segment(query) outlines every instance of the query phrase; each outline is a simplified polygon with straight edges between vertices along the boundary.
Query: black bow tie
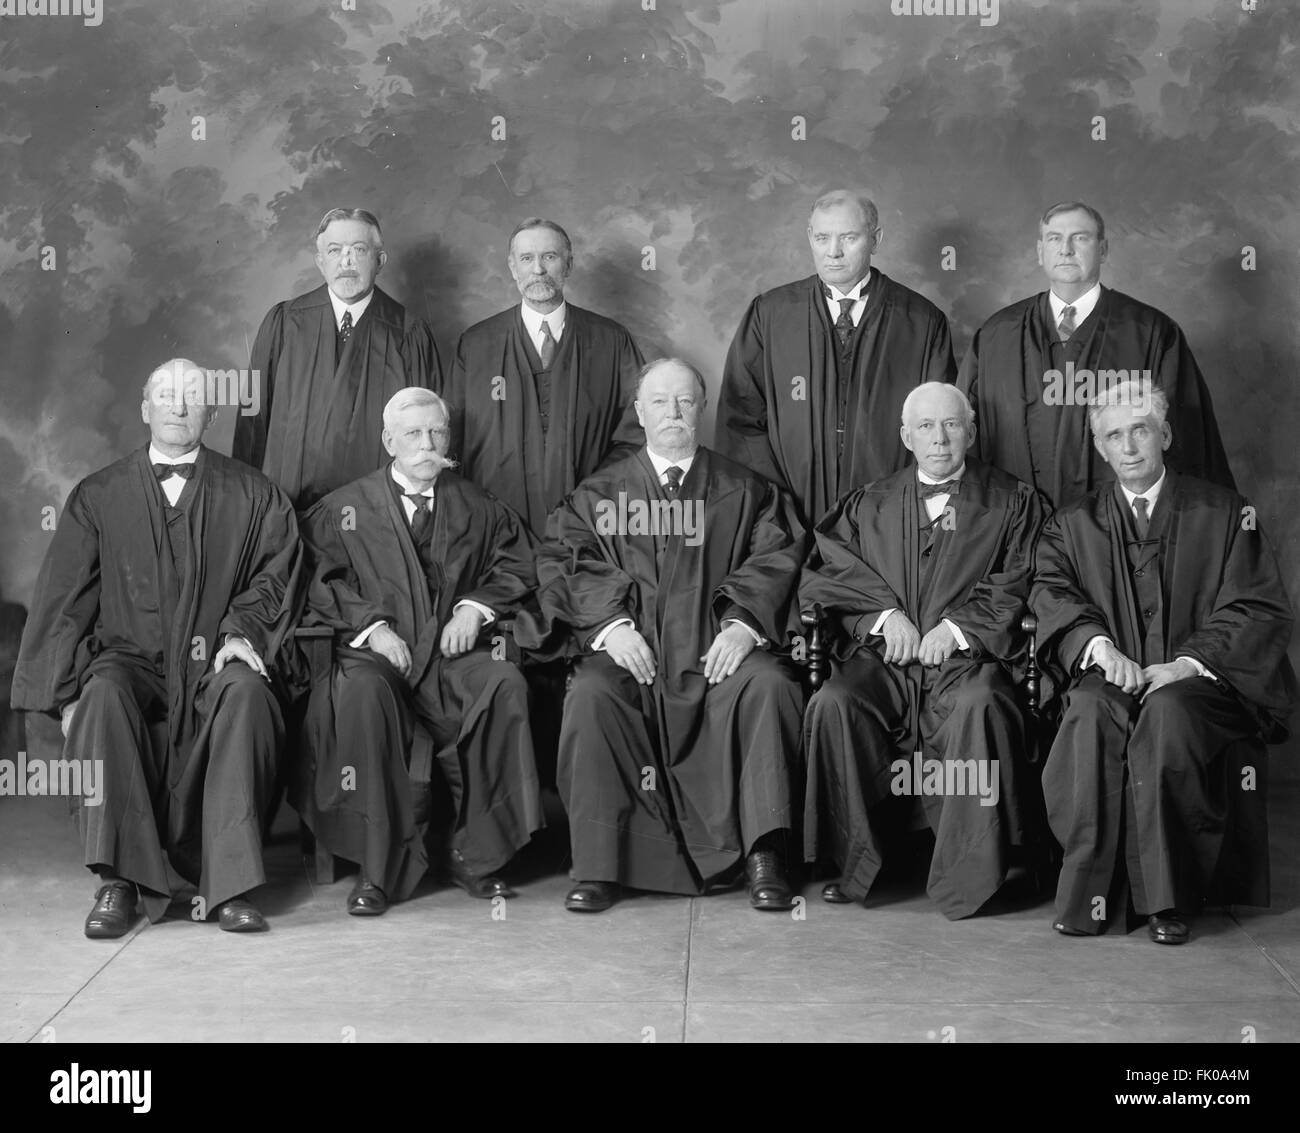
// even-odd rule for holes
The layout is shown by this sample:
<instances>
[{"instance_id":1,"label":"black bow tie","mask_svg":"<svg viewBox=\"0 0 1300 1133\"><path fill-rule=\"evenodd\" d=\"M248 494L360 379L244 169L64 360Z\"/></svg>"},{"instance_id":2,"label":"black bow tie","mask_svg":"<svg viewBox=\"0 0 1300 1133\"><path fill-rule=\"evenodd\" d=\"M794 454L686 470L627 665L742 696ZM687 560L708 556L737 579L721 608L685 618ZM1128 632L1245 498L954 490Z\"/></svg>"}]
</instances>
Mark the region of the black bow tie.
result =
<instances>
[{"instance_id":1,"label":"black bow tie","mask_svg":"<svg viewBox=\"0 0 1300 1133\"><path fill-rule=\"evenodd\" d=\"M158 481L163 481L173 474L189 480L193 475L195 468L194 462L178 464L155 463L151 466Z\"/></svg>"},{"instance_id":2,"label":"black bow tie","mask_svg":"<svg viewBox=\"0 0 1300 1133\"><path fill-rule=\"evenodd\" d=\"M935 496L951 494L958 494L961 480L951 479L937 484L929 484L918 480L920 492L920 498L924 500Z\"/></svg>"}]
</instances>

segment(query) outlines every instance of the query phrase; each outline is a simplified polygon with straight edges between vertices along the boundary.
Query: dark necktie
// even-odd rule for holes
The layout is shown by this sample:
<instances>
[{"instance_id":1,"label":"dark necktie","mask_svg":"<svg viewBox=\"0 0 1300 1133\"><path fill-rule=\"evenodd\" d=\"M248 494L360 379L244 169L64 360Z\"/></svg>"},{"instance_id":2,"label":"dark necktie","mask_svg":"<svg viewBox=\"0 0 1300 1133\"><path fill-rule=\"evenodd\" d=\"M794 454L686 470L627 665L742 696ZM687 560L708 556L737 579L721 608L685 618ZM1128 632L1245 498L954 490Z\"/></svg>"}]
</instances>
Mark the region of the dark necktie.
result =
<instances>
[{"instance_id":1,"label":"dark necktie","mask_svg":"<svg viewBox=\"0 0 1300 1133\"><path fill-rule=\"evenodd\" d=\"M403 494L411 501L415 509L410 522L413 540L422 552L431 534L433 518L431 508L431 497L418 492L404 492Z\"/></svg>"},{"instance_id":2,"label":"dark necktie","mask_svg":"<svg viewBox=\"0 0 1300 1133\"><path fill-rule=\"evenodd\" d=\"M680 483L683 475L683 470L675 464L665 469L664 474L667 479L663 486L664 493L671 497L675 497L678 495Z\"/></svg>"},{"instance_id":3,"label":"dark necktie","mask_svg":"<svg viewBox=\"0 0 1300 1133\"><path fill-rule=\"evenodd\" d=\"M1058 331L1062 342L1068 341L1076 329L1075 316L1075 307L1071 305L1063 308L1058 325Z\"/></svg>"},{"instance_id":4,"label":"dark necktie","mask_svg":"<svg viewBox=\"0 0 1300 1133\"><path fill-rule=\"evenodd\" d=\"M1139 539L1145 540L1148 536L1149 524L1148 500L1144 497L1139 496L1134 499L1133 504L1135 519L1135 526Z\"/></svg>"},{"instance_id":5,"label":"dark necktie","mask_svg":"<svg viewBox=\"0 0 1300 1133\"><path fill-rule=\"evenodd\" d=\"M338 332L338 345L340 352L350 338L353 332L353 320L350 310L345 310Z\"/></svg>"},{"instance_id":6,"label":"dark necktie","mask_svg":"<svg viewBox=\"0 0 1300 1133\"><path fill-rule=\"evenodd\" d=\"M170 475L176 475L188 480L193 476L195 468L195 462L179 464L155 463L152 466L155 475L159 482L166 480Z\"/></svg>"},{"instance_id":7,"label":"dark necktie","mask_svg":"<svg viewBox=\"0 0 1300 1133\"><path fill-rule=\"evenodd\" d=\"M549 369L553 362L556 351L556 342L545 319L541 324L542 339L539 354L543 369Z\"/></svg>"},{"instance_id":8,"label":"dark necktie","mask_svg":"<svg viewBox=\"0 0 1300 1133\"><path fill-rule=\"evenodd\" d=\"M936 496L950 494L958 494L960 486L960 479L951 479L940 483L932 484L918 481L920 492L920 499L924 500Z\"/></svg>"},{"instance_id":9,"label":"dark necktie","mask_svg":"<svg viewBox=\"0 0 1300 1133\"><path fill-rule=\"evenodd\" d=\"M854 328L851 312L855 300L851 298L838 299L840 311L834 324L834 328L839 342L842 353L847 351ZM834 300L829 286L824 286L824 293L828 299Z\"/></svg>"}]
</instances>

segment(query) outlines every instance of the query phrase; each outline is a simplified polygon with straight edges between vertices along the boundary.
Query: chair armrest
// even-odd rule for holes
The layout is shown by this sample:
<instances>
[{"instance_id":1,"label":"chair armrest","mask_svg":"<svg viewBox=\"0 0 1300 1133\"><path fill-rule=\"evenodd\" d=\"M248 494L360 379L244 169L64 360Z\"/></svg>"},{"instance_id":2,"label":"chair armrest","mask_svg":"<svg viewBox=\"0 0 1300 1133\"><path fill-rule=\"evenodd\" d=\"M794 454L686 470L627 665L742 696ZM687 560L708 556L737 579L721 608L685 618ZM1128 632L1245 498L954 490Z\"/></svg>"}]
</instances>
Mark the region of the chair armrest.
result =
<instances>
[{"instance_id":1,"label":"chair armrest","mask_svg":"<svg viewBox=\"0 0 1300 1133\"><path fill-rule=\"evenodd\" d=\"M829 675L828 639L825 616L821 604L815 604L812 613L805 612L801 616L801 621L808 631L808 644L805 664L809 672L809 685L814 693L822 686Z\"/></svg>"},{"instance_id":2,"label":"chair armrest","mask_svg":"<svg viewBox=\"0 0 1300 1133\"><path fill-rule=\"evenodd\" d=\"M1026 612L1021 620L1021 630L1027 635L1027 648L1028 652L1024 683L1026 703L1031 713L1036 713L1039 707L1040 695L1040 672L1036 657L1037 620L1034 614Z\"/></svg>"}]
</instances>

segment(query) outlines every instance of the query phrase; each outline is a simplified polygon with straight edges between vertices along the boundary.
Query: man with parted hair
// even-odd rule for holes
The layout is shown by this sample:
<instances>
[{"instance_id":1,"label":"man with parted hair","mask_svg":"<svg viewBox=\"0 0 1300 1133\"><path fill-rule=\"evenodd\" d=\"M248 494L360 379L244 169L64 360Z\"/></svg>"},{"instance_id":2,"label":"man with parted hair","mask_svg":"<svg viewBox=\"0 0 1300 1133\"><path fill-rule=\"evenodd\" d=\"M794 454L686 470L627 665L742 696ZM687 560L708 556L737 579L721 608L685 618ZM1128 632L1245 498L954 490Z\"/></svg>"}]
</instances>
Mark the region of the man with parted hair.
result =
<instances>
[{"instance_id":1,"label":"man with parted hair","mask_svg":"<svg viewBox=\"0 0 1300 1133\"><path fill-rule=\"evenodd\" d=\"M976 333L957 380L975 404L979 423L978 456L1043 491L1056 507L1072 502L1113 477L1089 436L1087 408L1094 393L1130 378L1149 377L1169 400L1174 441L1168 457L1174 470L1233 488L1234 482L1220 436L1209 391L1181 328L1160 310L1100 284L1101 269L1109 250L1104 220L1097 210L1081 201L1064 201L1047 208L1038 222L1037 259L1050 288L998 311Z\"/></svg>"},{"instance_id":2,"label":"man with parted hair","mask_svg":"<svg viewBox=\"0 0 1300 1133\"><path fill-rule=\"evenodd\" d=\"M1034 831L1024 764L1025 734L1010 675L1026 649L1020 626L1029 591L1033 550L1045 509L1032 488L968 455L976 427L966 397L951 384L926 383L910 391L903 403L901 437L915 465L847 494L815 529L815 548L803 575L798 601L805 612L819 606L838 626L831 677L810 701L805 729L808 759L805 828L805 859L833 862L840 876L821 891L825 901L845 903L866 898L885 857L888 828L920 796L935 842L927 891L950 920L975 914L1006 881L1012 847L1027 845Z\"/></svg>"},{"instance_id":3,"label":"man with parted hair","mask_svg":"<svg viewBox=\"0 0 1300 1133\"><path fill-rule=\"evenodd\" d=\"M402 387L435 387L441 383L441 366L431 330L424 320L411 318L404 307L375 285L375 279L388 260L378 219L363 208L333 208L324 215L317 228L315 262L326 282L315 290L275 305L262 322L251 355L252 381L261 381L258 413L237 417L232 454L266 473L287 492L302 511L328 492L382 466L385 457L380 443L382 407Z\"/></svg>"},{"instance_id":4,"label":"man with parted hair","mask_svg":"<svg viewBox=\"0 0 1300 1133\"><path fill-rule=\"evenodd\" d=\"M1160 944L1181 944L1188 939L1187 919L1205 899L1244 904L1268 904L1267 828L1263 779L1266 761L1257 741L1280 742L1296 690L1287 652L1293 616L1274 556L1260 530L1254 510L1239 494L1166 467L1163 456L1174 443L1166 394L1151 381L1123 382L1105 391L1088 413L1095 446L1117 478L1058 511L1045 527L1037 549L1030 605L1038 620L1038 647L1045 674L1062 695L1062 720L1044 769L1043 787L1051 828L1065 854L1056 897L1056 931L1071 936L1098 934L1110 923L1124 923L1126 908L1147 920L1150 937Z\"/></svg>"},{"instance_id":5,"label":"man with parted hair","mask_svg":"<svg viewBox=\"0 0 1300 1133\"><path fill-rule=\"evenodd\" d=\"M807 232L816 274L759 295L749 306L734 337L725 364L716 427L716 448L792 493L805 524L811 526L847 491L902 469L908 460L896 428L896 412L908 390L926 381L953 381L955 371L947 319L931 302L871 266L882 234L875 203L862 193L838 190L821 195L811 209Z\"/></svg>"},{"instance_id":6,"label":"man with parted hair","mask_svg":"<svg viewBox=\"0 0 1300 1133\"><path fill-rule=\"evenodd\" d=\"M140 903L153 922L162 918L175 892L168 867L199 891L186 915L200 921L215 915L225 931L252 932L267 926L248 894L266 881L260 850L273 799L284 718L270 680L280 683L275 663L295 609L301 554L295 513L286 495L260 473L201 445L217 411L207 398L207 374L189 360L175 359L154 370L144 387L141 411L151 442L78 483L67 500L40 574L15 673L12 705L62 718L66 758L102 767L103 799L79 809L85 863L102 881L84 931L91 938L118 938L131 929Z\"/></svg>"},{"instance_id":7,"label":"man with parted hair","mask_svg":"<svg viewBox=\"0 0 1300 1133\"><path fill-rule=\"evenodd\" d=\"M636 450L644 440L631 406L635 378L644 358L629 332L617 322L567 302L563 289L573 269L572 243L566 231L553 220L531 216L520 222L509 237L507 263L523 302L472 326L462 334L444 393L453 408L453 455L459 457L465 476L490 486L541 536L549 512L586 476L608 461Z\"/></svg>"},{"instance_id":8,"label":"man with parted hair","mask_svg":"<svg viewBox=\"0 0 1300 1133\"><path fill-rule=\"evenodd\" d=\"M515 614L536 586L532 535L513 510L454 471L448 453L449 411L442 399L430 390L410 389L396 393L383 410L383 445L392 458L388 465L327 495L302 518L311 578L304 624L331 626L337 637L336 658L330 678L312 689L304 730L304 758L290 800L328 851L361 867L346 906L352 915L378 915L411 893L430 864L408 777L419 720L434 743L432 756L450 795L454 818L443 866L450 879L476 898L511 897L514 892L496 875L543 824L523 677L490 627Z\"/></svg>"},{"instance_id":9,"label":"man with parted hair","mask_svg":"<svg viewBox=\"0 0 1300 1133\"><path fill-rule=\"evenodd\" d=\"M559 789L569 817L575 885L565 905L576 912L601 912L618 899L622 887L698 895L744 877L754 908L789 909L793 898L784 870L784 842L794 824L791 774L799 749L802 696L798 683L772 649L785 647L805 538L788 497L768 481L697 444L696 430L707 399L699 371L679 359L660 359L643 368L634 404L648 441L642 449L588 477L552 514L538 564L541 608L568 631L579 655L565 703L559 748Z\"/></svg>"}]
</instances>

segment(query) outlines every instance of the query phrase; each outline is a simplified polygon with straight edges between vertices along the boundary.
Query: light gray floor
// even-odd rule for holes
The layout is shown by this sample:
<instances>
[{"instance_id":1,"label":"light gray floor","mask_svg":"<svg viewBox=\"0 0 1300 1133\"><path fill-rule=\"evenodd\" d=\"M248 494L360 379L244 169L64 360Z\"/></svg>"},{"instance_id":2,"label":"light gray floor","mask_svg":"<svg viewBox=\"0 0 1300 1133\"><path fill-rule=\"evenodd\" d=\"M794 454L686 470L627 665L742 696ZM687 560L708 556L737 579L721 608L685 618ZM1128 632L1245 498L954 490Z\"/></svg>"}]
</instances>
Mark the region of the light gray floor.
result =
<instances>
[{"instance_id":1,"label":"light gray floor","mask_svg":"<svg viewBox=\"0 0 1300 1133\"><path fill-rule=\"evenodd\" d=\"M426 884L415 899L374 920L344 915L349 878L320 889L310 879L290 834L267 851L272 880L257 896L273 927L262 936L234 936L184 919L140 926L121 942L88 941L81 930L95 890L62 799L0 798L0 1037L7 1041L358 1041L587 1040L633 1042L787 1040L1240 1042L1247 1027L1259 1041L1300 1040L1300 785L1276 781L1272 792L1274 908L1208 914L1194 922L1192 944L1176 949L1152 944L1143 932L1076 941L1050 931L1051 904L1021 899L1011 912L951 924L936 912L914 882L903 881L871 899L871 907L824 905L810 883L804 918L753 912L740 891L698 900L639 896L595 917L567 913L560 904L568 881L557 874L526 882L498 921L490 904ZM1291 753L1274 748L1274 766Z\"/></svg>"}]
</instances>

